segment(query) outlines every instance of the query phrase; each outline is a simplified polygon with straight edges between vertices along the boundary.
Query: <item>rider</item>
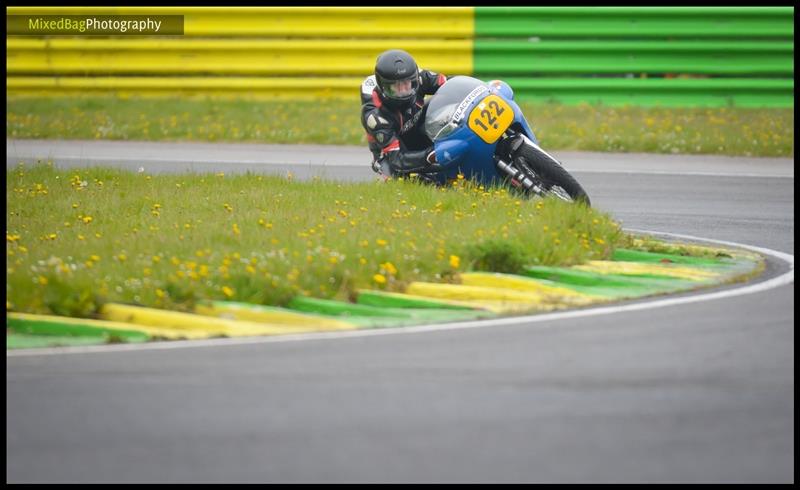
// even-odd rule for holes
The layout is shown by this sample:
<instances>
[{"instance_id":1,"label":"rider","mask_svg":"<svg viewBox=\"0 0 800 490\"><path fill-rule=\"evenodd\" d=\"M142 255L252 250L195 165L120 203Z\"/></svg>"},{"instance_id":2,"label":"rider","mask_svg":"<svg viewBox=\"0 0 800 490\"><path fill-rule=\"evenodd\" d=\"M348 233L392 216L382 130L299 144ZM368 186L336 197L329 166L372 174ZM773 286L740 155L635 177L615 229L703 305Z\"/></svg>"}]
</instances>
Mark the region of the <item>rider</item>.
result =
<instances>
[{"instance_id":1,"label":"rider","mask_svg":"<svg viewBox=\"0 0 800 490\"><path fill-rule=\"evenodd\" d=\"M434 94L447 80L445 75L426 70L420 70L412 56L403 50L393 49L384 52L377 57L374 73L365 79L361 88L361 99L362 103L361 122L367 133L368 144L373 156L372 168L375 172L393 175L403 175L422 169L436 162L433 144L424 132L424 96Z\"/></svg>"}]
</instances>

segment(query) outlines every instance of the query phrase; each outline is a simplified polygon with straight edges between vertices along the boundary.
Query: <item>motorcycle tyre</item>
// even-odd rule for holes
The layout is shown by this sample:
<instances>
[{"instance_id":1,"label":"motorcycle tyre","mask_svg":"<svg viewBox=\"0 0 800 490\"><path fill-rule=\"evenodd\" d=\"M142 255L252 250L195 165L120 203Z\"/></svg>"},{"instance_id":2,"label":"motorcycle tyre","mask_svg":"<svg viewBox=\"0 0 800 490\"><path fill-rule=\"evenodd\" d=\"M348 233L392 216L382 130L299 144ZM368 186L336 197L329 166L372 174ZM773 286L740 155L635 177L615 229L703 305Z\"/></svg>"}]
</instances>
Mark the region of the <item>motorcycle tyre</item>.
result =
<instances>
[{"instance_id":1,"label":"motorcycle tyre","mask_svg":"<svg viewBox=\"0 0 800 490\"><path fill-rule=\"evenodd\" d=\"M523 159L548 187L550 184L561 187L576 202L581 201L585 203L587 207L591 206L590 200L587 193L572 175L567 172L562 166L557 164L534 148L524 143L516 152L516 157Z\"/></svg>"}]
</instances>

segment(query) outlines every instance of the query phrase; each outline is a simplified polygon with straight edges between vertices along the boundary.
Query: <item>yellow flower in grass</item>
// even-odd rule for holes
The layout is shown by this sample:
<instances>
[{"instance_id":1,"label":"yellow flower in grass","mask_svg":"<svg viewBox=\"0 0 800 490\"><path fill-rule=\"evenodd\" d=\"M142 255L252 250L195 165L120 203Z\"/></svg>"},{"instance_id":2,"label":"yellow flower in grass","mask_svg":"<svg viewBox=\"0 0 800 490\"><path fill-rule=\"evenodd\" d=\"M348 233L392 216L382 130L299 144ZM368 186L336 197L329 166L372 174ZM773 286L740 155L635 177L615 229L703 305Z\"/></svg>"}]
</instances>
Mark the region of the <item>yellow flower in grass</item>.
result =
<instances>
[{"instance_id":1,"label":"yellow flower in grass","mask_svg":"<svg viewBox=\"0 0 800 490\"><path fill-rule=\"evenodd\" d=\"M454 268L458 268L460 264L460 259L458 256L454 255L450 255L449 260L450 266Z\"/></svg>"},{"instance_id":2,"label":"yellow flower in grass","mask_svg":"<svg viewBox=\"0 0 800 490\"><path fill-rule=\"evenodd\" d=\"M390 262L385 262L387 263L381 264L381 268L382 268L390 275L396 275L397 271L396 267Z\"/></svg>"},{"instance_id":3,"label":"yellow flower in grass","mask_svg":"<svg viewBox=\"0 0 800 490\"><path fill-rule=\"evenodd\" d=\"M389 243L385 240L381 239L377 239L376 242L377 245L380 246L385 246Z\"/></svg>"},{"instance_id":4,"label":"yellow flower in grass","mask_svg":"<svg viewBox=\"0 0 800 490\"><path fill-rule=\"evenodd\" d=\"M227 286L223 286L222 288L222 292L224 293L227 298L232 298L235 293L235 291L231 288Z\"/></svg>"},{"instance_id":5,"label":"yellow flower in grass","mask_svg":"<svg viewBox=\"0 0 800 490\"><path fill-rule=\"evenodd\" d=\"M381 285L386 283L386 277L381 274L375 274L373 277L373 279L376 283L381 284Z\"/></svg>"}]
</instances>

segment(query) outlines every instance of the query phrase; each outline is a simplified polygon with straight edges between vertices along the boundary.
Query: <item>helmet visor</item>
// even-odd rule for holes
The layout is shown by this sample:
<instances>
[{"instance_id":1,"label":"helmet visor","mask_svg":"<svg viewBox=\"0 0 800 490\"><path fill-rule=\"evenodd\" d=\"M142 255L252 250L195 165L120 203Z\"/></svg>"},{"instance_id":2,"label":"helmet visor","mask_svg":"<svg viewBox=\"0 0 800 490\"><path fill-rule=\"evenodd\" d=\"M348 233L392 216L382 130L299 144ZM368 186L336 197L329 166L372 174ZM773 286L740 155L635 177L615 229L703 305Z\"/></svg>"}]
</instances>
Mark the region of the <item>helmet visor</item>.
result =
<instances>
[{"instance_id":1,"label":"helmet visor","mask_svg":"<svg viewBox=\"0 0 800 490\"><path fill-rule=\"evenodd\" d=\"M385 85L385 92L388 97L399 99L406 99L414 96L418 87L418 79L415 75L414 77L396 81L391 81Z\"/></svg>"}]
</instances>

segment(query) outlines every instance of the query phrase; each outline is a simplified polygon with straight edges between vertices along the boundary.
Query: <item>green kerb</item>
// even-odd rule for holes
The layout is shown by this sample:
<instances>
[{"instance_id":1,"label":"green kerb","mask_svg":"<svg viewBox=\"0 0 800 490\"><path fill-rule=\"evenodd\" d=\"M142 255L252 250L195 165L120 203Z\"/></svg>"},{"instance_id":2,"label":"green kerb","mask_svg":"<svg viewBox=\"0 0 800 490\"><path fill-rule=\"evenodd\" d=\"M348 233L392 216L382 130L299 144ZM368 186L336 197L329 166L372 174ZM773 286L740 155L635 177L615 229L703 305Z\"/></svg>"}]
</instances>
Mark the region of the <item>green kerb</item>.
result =
<instances>
[{"instance_id":1,"label":"green kerb","mask_svg":"<svg viewBox=\"0 0 800 490\"><path fill-rule=\"evenodd\" d=\"M8 332L6 340L7 345L7 349L22 349L77 346L99 345L108 344L107 338L99 337L79 337L65 336L43 335L31 335Z\"/></svg>"},{"instance_id":2,"label":"green kerb","mask_svg":"<svg viewBox=\"0 0 800 490\"><path fill-rule=\"evenodd\" d=\"M130 342L145 342L149 340L149 336L145 332L112 329L83 325L78 325L47 320L29 320L7 317L7 328L17 334L44 336L51 336L75 338L79 337L99 339L99 343L119 341Z\"/></svg>"}]
</instances>

